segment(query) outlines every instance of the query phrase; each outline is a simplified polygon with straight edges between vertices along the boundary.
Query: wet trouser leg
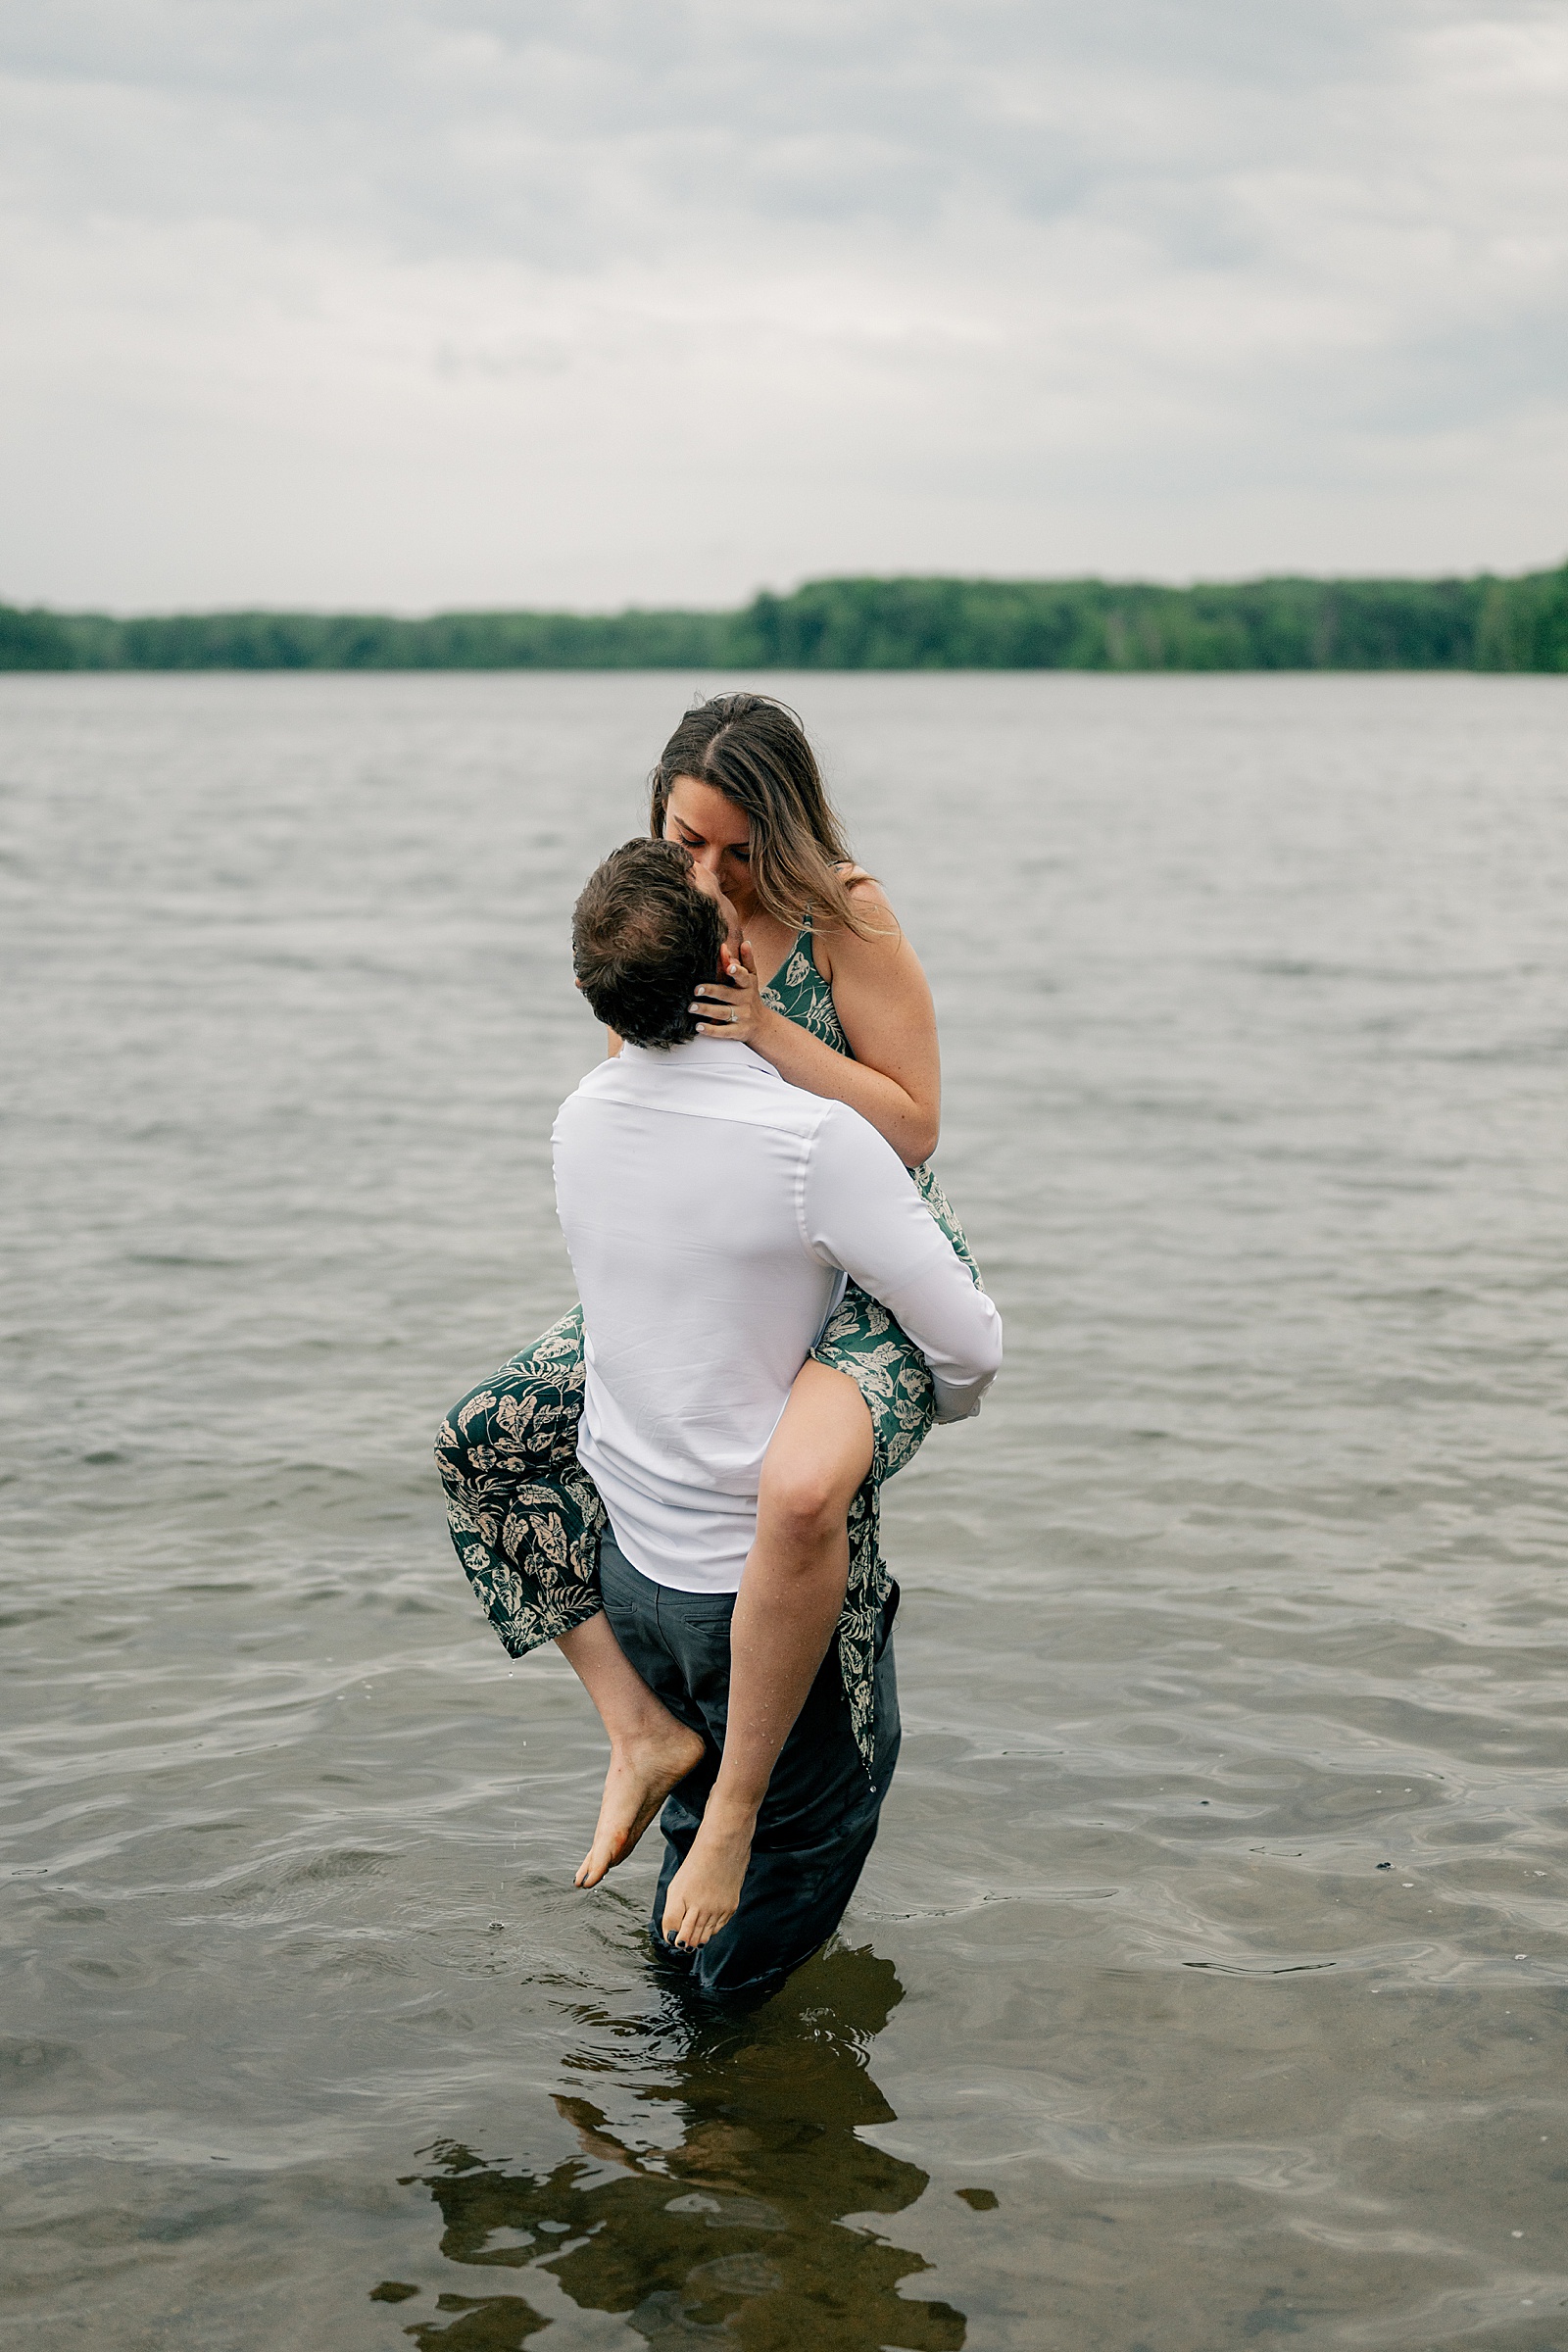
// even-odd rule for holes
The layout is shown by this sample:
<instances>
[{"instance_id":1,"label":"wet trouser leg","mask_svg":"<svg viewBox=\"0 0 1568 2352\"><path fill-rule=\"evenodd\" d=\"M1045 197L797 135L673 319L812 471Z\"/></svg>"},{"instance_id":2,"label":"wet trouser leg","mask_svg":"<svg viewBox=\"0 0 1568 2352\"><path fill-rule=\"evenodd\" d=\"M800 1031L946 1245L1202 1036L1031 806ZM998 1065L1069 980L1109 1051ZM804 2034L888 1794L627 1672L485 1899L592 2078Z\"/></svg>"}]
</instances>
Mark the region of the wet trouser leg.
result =
<instances>
[{"instance_id":1,"label":"wet trouser leg","mask_svg":"<svg viewBox=\"0 0 1568 2352\"><path fill-rule=\"evenodd\" d=\"M630 1565L608 1533L601 1544L600 1576L606 1613L627 1657L664 1705L705 1739L705 1758L667 1799L661 1821L667 1847L655 1900L652 1927L656 1950L700 1992L712 1998L754 2000L771 1994L836 1929L874 1841L882 1802L898 1757L900 1727L891 1629L898 1590L891 1592L877 1642L875 1757L869 1776L854 1737L837 1652L832 1643L774 1768L760 1812L740 1905L730 1923L695 1953L676 1949L659 1928L669 1884L693 1843L719 1763L727 1709L733 1594L688 1593L656 1584Z\"/></svg>"}]
</instances>

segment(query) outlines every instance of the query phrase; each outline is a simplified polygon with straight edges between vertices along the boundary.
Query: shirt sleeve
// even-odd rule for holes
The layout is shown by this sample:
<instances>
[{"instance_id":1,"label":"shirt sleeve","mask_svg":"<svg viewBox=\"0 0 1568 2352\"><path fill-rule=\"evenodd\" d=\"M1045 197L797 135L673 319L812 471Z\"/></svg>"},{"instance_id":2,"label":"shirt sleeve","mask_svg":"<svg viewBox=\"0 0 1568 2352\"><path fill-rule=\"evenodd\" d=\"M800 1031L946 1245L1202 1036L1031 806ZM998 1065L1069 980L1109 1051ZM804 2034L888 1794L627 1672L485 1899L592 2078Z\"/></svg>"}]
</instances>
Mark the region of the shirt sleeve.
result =
<instances>
[{"instance_id":1,"label":"shirt sleeve","mask_svg":"<svg viewBox=\"0 0 1568 2352\"><path fill-rule=\"evenodd\" d=\"M1001 1365L1003 1325L995 1304L977 1285L929 1212L907 1172L886 1141L849 1105L831 1103L811 1145L802 1198L802 1226L808 1246L819 1260L844 1271L890 1311L925 1357L932 1374L940 1423L973 1416Z\"/></svg>"}]
</instances>

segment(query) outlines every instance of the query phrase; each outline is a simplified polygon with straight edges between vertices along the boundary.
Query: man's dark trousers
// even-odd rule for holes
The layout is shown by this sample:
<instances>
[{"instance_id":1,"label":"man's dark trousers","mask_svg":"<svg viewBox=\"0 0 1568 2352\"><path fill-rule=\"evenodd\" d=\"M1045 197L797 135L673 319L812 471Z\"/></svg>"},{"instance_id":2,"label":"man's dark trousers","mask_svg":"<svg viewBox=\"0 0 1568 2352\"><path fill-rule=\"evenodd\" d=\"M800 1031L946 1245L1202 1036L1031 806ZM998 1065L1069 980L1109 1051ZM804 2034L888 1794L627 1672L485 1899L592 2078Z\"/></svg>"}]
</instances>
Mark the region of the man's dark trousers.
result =
<instances>
[{"instance_id":1,"label":"man's dark trousers","mask_svg":"<svg viewBox=\"0 0 1568 2352\"><path fill-rule=\"evenodd\" d=\"M657 1953L700 1993L716 2000L750 2002L770 1995L836 1929L874 1842L880 1810L897 1760L901 1734L891 1630L899 1593L893 1587L878 1637L875 1692L876 1742L873 1773L868 1775L853 1735L834 1641L774 1767L760 1816L740 1905L731 1921L697 1952L678 1950L660 1929L668 1886L693 1842L717 1771L726 1718L730 1672L730 1623L736 1595L687 1592L657 1584L630 1565L607 1531L601 1548L601 1583L607 1616L627 1659L671 1713L705 1738L706 1756L668 1798L660 1821L667 1847L654 1904L652 1931Z\"/></svg>"}]
</instances>

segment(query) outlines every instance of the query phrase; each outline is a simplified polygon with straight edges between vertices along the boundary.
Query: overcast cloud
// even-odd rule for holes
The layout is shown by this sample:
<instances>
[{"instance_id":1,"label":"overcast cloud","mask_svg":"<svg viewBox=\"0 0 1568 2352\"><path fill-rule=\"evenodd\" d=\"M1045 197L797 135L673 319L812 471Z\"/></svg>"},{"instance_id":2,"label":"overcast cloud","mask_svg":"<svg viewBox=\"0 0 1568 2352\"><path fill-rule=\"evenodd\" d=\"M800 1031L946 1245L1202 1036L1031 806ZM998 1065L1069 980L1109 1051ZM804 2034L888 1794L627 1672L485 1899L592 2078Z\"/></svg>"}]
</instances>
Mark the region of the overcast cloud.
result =
<instances>
[{"instance_id":1,"label":"overcast cloud","mask_svg":"<svg viewBox=\"0 0 1568 2352\"><path fill-rule=\"evenodd\" d=\"M724 602L822 571L906 570L1220 576L1282 568L1369 571L1526 567L1568 552L1568 7L1463 0L39 0L8 9L0 61L2 596L78 605Z\"/></svg>"}]
</instances>

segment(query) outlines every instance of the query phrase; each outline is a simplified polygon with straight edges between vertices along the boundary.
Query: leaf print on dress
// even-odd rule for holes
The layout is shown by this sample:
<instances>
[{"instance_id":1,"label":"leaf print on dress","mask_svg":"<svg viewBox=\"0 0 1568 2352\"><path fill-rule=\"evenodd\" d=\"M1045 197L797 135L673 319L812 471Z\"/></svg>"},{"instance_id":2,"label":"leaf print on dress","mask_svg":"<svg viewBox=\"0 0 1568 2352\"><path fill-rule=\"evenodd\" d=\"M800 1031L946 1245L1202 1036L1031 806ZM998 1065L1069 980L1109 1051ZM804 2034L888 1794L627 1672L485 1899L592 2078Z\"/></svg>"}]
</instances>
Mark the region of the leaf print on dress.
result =
<instances>
[{"instance_id":1,"label":"leaf print on dress","mask_svg":"<svg viewBox=\"0 0 1568 2352\"><path fill-rule=\"evenodd\" d=\"M577 1307L461 1401L437 1435L436 1452L455 1548L466 1576L509 1653L517 1656L590 1619L602 1606L598 1589L599 1540L607 1520L596 1488L575 1459L584 1377L581 1308Z\"/></svg>"}]
</instances>

